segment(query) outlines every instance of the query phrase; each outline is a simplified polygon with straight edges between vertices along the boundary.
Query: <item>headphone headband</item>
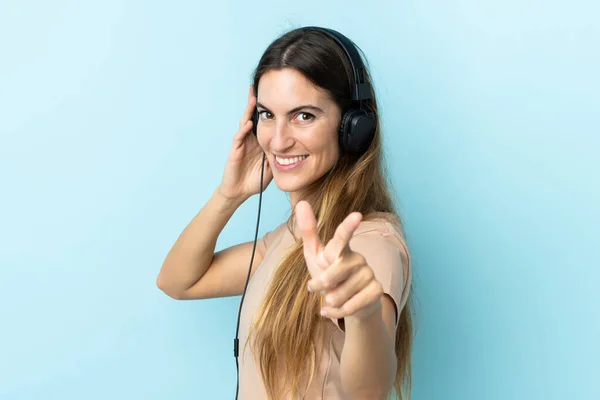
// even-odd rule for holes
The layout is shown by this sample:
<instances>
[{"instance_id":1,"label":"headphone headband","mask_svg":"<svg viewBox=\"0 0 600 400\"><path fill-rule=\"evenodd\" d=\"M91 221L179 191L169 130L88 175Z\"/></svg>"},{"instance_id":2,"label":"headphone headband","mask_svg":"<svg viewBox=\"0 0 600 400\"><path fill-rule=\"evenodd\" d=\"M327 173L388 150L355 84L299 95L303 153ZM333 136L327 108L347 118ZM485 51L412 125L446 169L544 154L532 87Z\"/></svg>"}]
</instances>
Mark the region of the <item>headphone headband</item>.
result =
<instances>
[{"instance_id":1,"label":"headphone headband","mask_svg":"<svg viewBox=\"0 0 600 400\"><path fill-rule=\"evenodd\" d=\"M330 37L337 42L340 47L344 50L349 60L352 67L353 73L352 98L353 101L359 101L369 99L371 98L371 87L370 83L366 81L366 76L364 64L356 47L351 40L339 32L329 28L310 26L304 29L314 29L326 33Z\"/></svg>"}]
</instances>

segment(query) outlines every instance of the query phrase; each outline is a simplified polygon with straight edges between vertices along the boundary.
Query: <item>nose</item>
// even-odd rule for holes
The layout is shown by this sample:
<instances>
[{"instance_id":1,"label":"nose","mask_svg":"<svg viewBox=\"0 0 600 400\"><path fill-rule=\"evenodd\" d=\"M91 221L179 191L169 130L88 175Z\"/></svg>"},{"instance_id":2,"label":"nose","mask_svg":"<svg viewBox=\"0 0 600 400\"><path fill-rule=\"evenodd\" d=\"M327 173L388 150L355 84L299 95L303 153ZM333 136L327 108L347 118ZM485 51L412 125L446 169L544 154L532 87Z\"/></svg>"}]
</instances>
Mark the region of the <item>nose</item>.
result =
<instances>
[{"instance_id":1,"label":"nose","mask_svg":"<svg viewBox=\"0 0 600 400\"><path fill-rule=\"evenodd\" d=\"M271 140L271 146L272 150L276 152L282 152L287 149L293 146L294 142L292 131L289 127L286 121L277 121L273 129Z\"/></svg>"}]
</instances>

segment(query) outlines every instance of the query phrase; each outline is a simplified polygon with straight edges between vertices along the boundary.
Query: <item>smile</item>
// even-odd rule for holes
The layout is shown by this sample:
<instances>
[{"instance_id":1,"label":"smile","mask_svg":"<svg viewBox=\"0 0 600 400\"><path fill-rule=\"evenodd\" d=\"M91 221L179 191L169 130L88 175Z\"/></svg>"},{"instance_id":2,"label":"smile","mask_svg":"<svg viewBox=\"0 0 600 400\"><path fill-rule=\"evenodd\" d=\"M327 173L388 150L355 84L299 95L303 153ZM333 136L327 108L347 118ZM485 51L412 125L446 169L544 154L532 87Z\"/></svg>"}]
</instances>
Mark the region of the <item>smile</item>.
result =
<instances>
[{"instance_id":1,"label":"smile","mask_svg":"<svg viewBox=\"0 0 600 400\"><path fill-rule=\"evenodd\" d=\"M285 158L274 155L275 165L278 170L284 171L288 171L297 167L303 164L304 160L305 160L310 156L307 155L299 156L289 158Z\"/></svg>"}]
</instances>

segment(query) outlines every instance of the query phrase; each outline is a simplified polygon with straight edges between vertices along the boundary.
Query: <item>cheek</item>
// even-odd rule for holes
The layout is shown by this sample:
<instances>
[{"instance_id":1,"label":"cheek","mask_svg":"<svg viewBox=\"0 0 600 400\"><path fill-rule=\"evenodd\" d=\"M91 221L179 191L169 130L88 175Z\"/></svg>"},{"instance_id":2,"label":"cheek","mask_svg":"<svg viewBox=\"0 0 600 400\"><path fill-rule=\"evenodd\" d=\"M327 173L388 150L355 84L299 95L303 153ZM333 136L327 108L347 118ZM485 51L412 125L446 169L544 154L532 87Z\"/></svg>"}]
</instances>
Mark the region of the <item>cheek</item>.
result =
<instances>
[{"instance_id":1,"label":"cheek","mask_svg":"<svg viewBox=\"0 0 600 400\"><path fill-rule=\"evenodd\" d=\"M331 160L336 161L340 155L339 142L337 131L334 132L334 133L329 136L329 140L327 142L324 146L327 156L327 158Z\"/></svg>"},{"instance_id":2,"label":"cheek","mask_svg":"<svg viewBox=\"0 0 600 400\"><path fill-rule=\"evenodd\" d=\"M336 163L339 157L339 151L337 142L333 143L329 142L330 143L323 143L322 147L320 147L318 151L313 152L314 156L315 156L314 160L315 164L313 164L316 169L320 171L323 170L323 171L328 170Z\"/></svg>"},{"instance_id":3,"label":"cheek","mask_svg":"<svg viewBox=\"0 0 600 400\"><path fill-rule=\"evenodd\" d=\"M327 159L337 159L339 151L339 142L337 125L331 124L327 124L327 126L323 126L311 135L312 140L311 145L313 152L318 153L325 154Z\"/></svg>"}]
</instances>

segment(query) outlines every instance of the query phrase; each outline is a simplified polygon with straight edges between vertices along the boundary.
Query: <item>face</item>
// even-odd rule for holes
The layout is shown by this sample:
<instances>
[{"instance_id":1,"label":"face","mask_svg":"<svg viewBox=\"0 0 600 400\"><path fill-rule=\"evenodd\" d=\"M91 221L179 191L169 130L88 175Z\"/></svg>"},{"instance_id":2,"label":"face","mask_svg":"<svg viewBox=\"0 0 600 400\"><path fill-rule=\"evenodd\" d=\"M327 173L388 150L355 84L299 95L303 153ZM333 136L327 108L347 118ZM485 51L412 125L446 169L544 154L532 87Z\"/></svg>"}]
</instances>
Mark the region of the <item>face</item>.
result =
<instances>
[{"instance_id":1,"label":"face","mask_svg":"<svg viewBox=\"0 0 600 400\"><path fill-rule=\"evenodd\" d=\"M294 69L287 68L280 70L272 70L264 74L260 79L257 96L257 108L259 115L259 121L257 126L259 143L266 155L277 186L282 190L289 193L293 205L302 194L304 189L331 170L339 156L338 133L341 115L341 110L325 91L312 84L304 75Z\"/></svg>"}]
</instances>

